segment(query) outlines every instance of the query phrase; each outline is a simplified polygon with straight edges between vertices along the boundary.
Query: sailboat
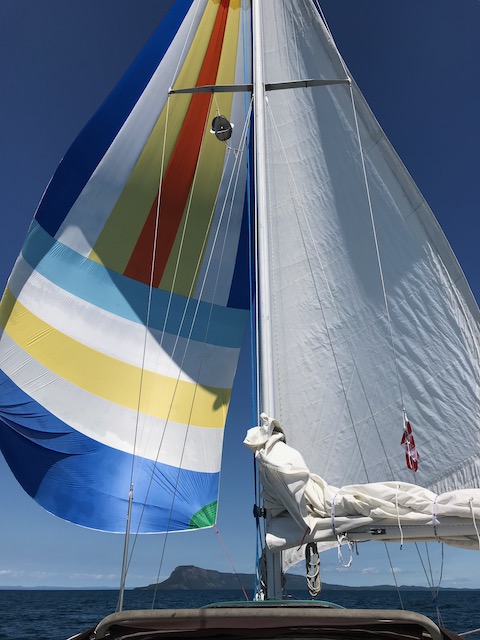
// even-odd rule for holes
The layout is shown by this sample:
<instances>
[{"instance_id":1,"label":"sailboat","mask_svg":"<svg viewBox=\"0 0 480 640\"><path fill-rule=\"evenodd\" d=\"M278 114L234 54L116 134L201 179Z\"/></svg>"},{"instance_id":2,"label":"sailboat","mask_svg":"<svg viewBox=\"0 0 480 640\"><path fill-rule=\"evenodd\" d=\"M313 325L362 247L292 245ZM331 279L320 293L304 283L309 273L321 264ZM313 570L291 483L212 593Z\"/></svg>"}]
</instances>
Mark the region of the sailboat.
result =
<instances>
[{"instance_id":1,"label":"sailboat","mask_svg":"<svg viewBox=\"0 0 480 640\"><path fill-rule=\"evenodd\" d=\"M256 376L252 396L259 424L246 436L261 468L264 504L256 511L266 528L265 569L257 596L270 600L282 595L282 569L297 560L307 542L309 551L371 540L436 540L478 549L480 509L478 470L479 382L479 311L468 284L431 211L385 137L340 56L317 1L176 0L123 80L70 148L44 194L2 299L0 444L6 460L23 488L48 511L84 527L130 534L203 528L215 525L223 432L245 332L252 332ZM121 612L97 628L95 637L128 637L127 627L146 638L165 628L165 616ZM234 613L220 609L220 613L184 615L188 629L219 619L220 629ZM330 629L334 618L345 618L356 628L368 614L321 612ZM237 615L258 626L266 608ZM304 611L302 625L319 625L318 609ZM385 625L394 616L384 613L367 624ZM432 637L440 637L437 627L426 627ZM401 618L396 626L421 623ZM297 609L290 623L299 626Z\"/></svg>"}]
</instances>

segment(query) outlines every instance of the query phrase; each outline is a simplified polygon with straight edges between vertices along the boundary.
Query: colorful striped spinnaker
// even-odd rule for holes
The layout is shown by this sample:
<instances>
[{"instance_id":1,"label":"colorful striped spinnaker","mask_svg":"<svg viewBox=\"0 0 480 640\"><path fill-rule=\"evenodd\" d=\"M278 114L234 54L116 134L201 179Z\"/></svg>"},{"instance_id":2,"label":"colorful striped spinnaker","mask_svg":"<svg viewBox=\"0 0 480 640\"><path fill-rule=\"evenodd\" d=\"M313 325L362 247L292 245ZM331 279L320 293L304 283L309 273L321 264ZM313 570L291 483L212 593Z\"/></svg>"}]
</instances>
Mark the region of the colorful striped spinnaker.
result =
<instances>
[{"instance_id":1,"label":"colorful striped spinnaker","mask_svg":"<svg viewBox=\"0 0 480 640\"><path fill-rule=\"evenodd\" d=\"M215 522L223 432L240 349L249 313L247 256L239 241L247 229L245 141L248 135L249 94L170 94L168 89L245 82L245 62L250 55L243 32L249 16L238 0L177 0L129 71L70 148L46 191L7 286L0 309L0 446L10 467L24 489L48 511L77 524L105 531L124 531L130 482L134 490L132 530L152 532L211 526ZM234 134L228 146L210 133L211 120L220 113L234 122Z\"/></svg>"}]
</instances>

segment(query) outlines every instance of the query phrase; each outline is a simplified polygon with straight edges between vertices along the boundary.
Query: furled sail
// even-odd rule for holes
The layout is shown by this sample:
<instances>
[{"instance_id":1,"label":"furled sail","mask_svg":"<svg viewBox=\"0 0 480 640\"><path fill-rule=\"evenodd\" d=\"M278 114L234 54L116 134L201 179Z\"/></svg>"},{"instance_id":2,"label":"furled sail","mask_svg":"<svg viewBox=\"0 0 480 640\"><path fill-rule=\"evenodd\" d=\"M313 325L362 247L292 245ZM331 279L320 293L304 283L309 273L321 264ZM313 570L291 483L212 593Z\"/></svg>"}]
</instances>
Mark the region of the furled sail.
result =
<instances>
[{"instance_id":1,"label":"furled sail","mask_svg":"<svg viewBox=\"0 0 480 640\"><path fill-rule=\"evenodd\" d=\"M479 310L462 272L431 211L386 138L344 66L314 1L265 0L262 4L266 85L282 82L285 88L269 92L266 110L271 286L272 328L276 392L274 417L283 425L287 444L300 452L308 468L336 486L360 483L413 480L401 442L404 431L403 410L410 419L420 460L415 482L437 493L480 485L480 349Z\"/></svg>"},{"instance_id":2,"label":"furled sail","mask_svg":"<svg viewBox=\"0 0 480 640\"><path fill-rule=\"evenodd\" d=\"M245 442L255 453L260 469L264 503L270 514L266 543L271 550L298 549L305 543L316 542L320 552L338 544L375 540L387 541L439 541L455 546L472 549L480 549L480 488L463 489L437 494L416 484L395 481L358 484L335 487L308 469L301 454L285 443L285 436L279 423L263 414L261 426L250 429ZM288 563L296 563L299 554L289 554Z\"/></svg>"},{"instance_id":3,"label":"furled sail","mask_svg":"<svg viewBox=\"0 0 480 640\"><path fill-rule=\"evenodd\" d=\"M244 36L249 14L237 0L177 0L127 74L68 151L44 195L1 302L0 445L8 464L25 490L47 510L67 520L101 530L124 532L130 483L133 487L132 530L153 532L210 526L215 522L223 430L249 308L247 243L239 241L246 234L246 141L249 100L244 93L200 94L195 93L169 94L169 89L248 82L249 40ZM220 114L236 124L227 146L210 133L212 119Z\"/></svg>"}]
</instances>

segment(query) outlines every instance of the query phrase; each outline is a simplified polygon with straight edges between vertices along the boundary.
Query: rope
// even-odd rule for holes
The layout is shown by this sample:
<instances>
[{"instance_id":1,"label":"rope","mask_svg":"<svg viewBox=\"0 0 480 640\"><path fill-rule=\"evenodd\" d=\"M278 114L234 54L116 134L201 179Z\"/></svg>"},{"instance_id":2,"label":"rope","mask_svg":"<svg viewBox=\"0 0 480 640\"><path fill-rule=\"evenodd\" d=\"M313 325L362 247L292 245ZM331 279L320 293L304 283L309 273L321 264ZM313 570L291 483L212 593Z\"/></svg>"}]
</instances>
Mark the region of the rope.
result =
<instances>
[{"instance_id":1,"label":"rope","mask_svg":"<svg viewBox=\"0 0 480 640\"><path fill-rule=\"evenodd\" d=\"M336 493L333 498L332 502L331 511L331 525L334 538L335 537L337 537L336 529L335 528L335 501L338 494L339 493Z\"/></svg>"},{"instance_id":2,"label":"rope","mask_svg":"<svg viewBox=\"0 0 480 640\"><path fill-rule=\"evenodd\" d=\"M346 386L343 377L341 373L337 355L333 346L333 342L330 329L326 319L325 310L318 289L316 279L313 278L317 301L321 312L323 323L326 330L328 342L338 376L343 395L361 459L367 482L369 482L368 468L361 448L358 434L355 428L355 424L348 397ZM297 201L300 201L300 196L283 143L282 139L279 133L278 128L268 103L267 101L267 107L271 122L286 161L292 183L296 193ZM311 229L304 211L304 207L302 205L301 208L310 237L314 244L315 254L321 268L324 281L331 299L336 307L328 280L325 271L323 263L318 253ZM299 227L307 261L310 269L310 273L314 274L311 258L307 249L305 237L302 231L296 207L294 207L294 211Z\"/></svg>"},{"instance_id":3,"label":"rope","mask_svg":"<svg viewBox=\"0 0 480 640\"><path fill-rule=\"evenodd\" d=\"M220 220L212 244L213 248L217 245L219 230L223 220L229 193L236 192L240 167L240 154L234 158L234 164L226 191L226 197L219 216ZM163 329L161 333L161 342L163 340L172 300L174 287L178 273L178 267L184 241L185 225L183 231L173 277L173 283L168 300ZM201 286L188 336L186 338L187 346L190 341L205 285L212 261L213 249L212 250L205 271L204 277ZM167 529L162 551L157 577L157 584L160 574L166 547L166 542L178 485L179 475L178 471L167 525ZM140 516L135 538L130 555L130 563L144 513L147 499L153 480L152 473ZM192 295L207 240L205 237L192 282L188 298ZM246 118L241 140L241 150L244 151L250 111ZM155 464L158 460L169 420L169 413L166 419L164 431L158 447ZM198 164L194 177L193 184L187 208L186 219L188 219L191 208L192 197L197 174ZM179 326L183 326L188 310L186 304ZM183 459L188 432L188 427L187 429L180 458ZM172 350L172 354L176 352L179 340L178 334ZM218 198L218 193L212 208L211 219L213 218ZM227 223L229 224L234 202L233 195ZM179 368L181 371L186 355L187 349L185 349ZM210 314L207 324L207 334L210 323L213 304L210 309ZM159 214L160 186L157 207L157 219ZM179 383L180 372L177 377L174 393ZM226 166L224 166L221 178L221 184L225 174ZM152 606L154 606L156 595L155 588ZM218 273L215 285L215 292L218 284ZM222 254L225 249L225 240L223 245ZM232 183L236 184L232 191ZM164 141L166 139L166 125Z\"/></svg>"},{"instance_id":4,"label":"rope","mask_svg":"<svg viewBox=\"0 0 480 640\"><path fill-rule=\"evenodd\" d=\"M333 37L328 24L326 18L318 0L313 0L314 4L322 19L324 23L326 29L329 34L332 38L333 41Z\"/></svg>"},{"instance_id":5,"label":"rope","mask_svg":"<svg viewBox=\"0 0 480 640\"><path fill-rule=\"evenodd\" d=\"M343 568L348 568L352 565L353 559L353 551L354 545L348 538L346 534L341 534L337 536L337 556L339 562ZM347 545L350 553L350 557L347 563L344 562L341 548L343 543Z\"/></svg>"},{"instance_id":6,"label":"rope","mask_svg":"<svg viewBox=\"0 0 480 640\"><path fill-rule=\"evenodd\" d=\"M228 560L237 579L246 601L250 600L249 599L247 594L236 571L230 556L221 536L216 524L213 527L213 528L219 540Z\"/></svg>"},{"instance_id":7,"label":"rope","mask_svg":"<svg viewBox=\"0 0 480 640\"><path fill-rule=\"evenodd\" d=\"M469 499L469 504L472 517L473 523L476 533L479 545L479 551L480 549L480 535L477 527L473 505L474 498L473 497Z\"/></svg>"},{"instance_id":8,"label":"rope","mask_svg":"<svg viewBox=\"0 0 480 640\"><path fill-rule=\"evenodd\" d=\"M430 578L429 576L422 557L417 543L415 543L415 547L424 571L428 587L430 588L432 594L432 598L436 608L438 624L443 626L442 618L438 602L438 598L440 591L440 586L443 578L444 556L444 544L441 545L441 563L439 580L437 586L435 586L432 567L429 553L427 543L425 545L426 552L430 573Z\"/></svg>"},{"instance_id":9,"label":"rope","mask_svg":"<svg viewBox=\"0 0 480 640\"><path fill-rule=\"evenodd\" d=\"M147 303L147 310L143 342L142 359L140 373L139 388L135 422L132 460L130 474L129 507L129 515L133 503L134 481L134 473L137 451L137 445L142 395L146 356L148 333L151 314L151 304L153 292L154 268L156 256L161 193L162 189L165 160L165 153L169 114L170 97L168 95L166 105L166 115L159 180L157 204L155 218L155 223L149 284ZM124 560L122 570L121 582L118 607L121 609L123 598L123 593L130 564L136 544L145 507L146 498L140 514L136 532L133 537L133 541L128 560L127 560L131 520L130 514L127 518L127 524L124 548Z\"/></svg>"},{"instance_id":10,"label":"rope","mask_svg":"<svg viewBox=\"0 0 480 640\"><path fill-rule=\"evenodd\" d=\"M343 378L341 374L331 338L329 328L326 322L324 309L317 289L317 299L319 303L331 350L335 363L350 419L365 473L368 483L369 479L368 469L364 459L352 414ZM391 477L395 477L387 455L379 429L354 356L349 342L348 347L366 401L378 436ZM370 193L367 178L363 150L361 142L355 104L351 82L350 83L350 91L361 158L370 213L373 224L373 214ZM269 108L269 113L277 139L280 144L298 200L299 196L298 191L278 127ZM338 50L334 41L324 14L318 2L314 0L315 5L321 16L326 28L332 39L332 43L336 51L346 77L349 79L348 70ZM338 315L338 310L321 260L317 250L316 257L320 264L329 296ZM374 232L375 242L384 298L386 303L386 293L374 224ZM386 311L389 322L391 341L393 347L393 334L389 312L388 304L386 304ZM398 382L400 381L395 348L393 350ZM306 216L304 215L305 221L315 248L315 242ZM312 273L313 273L308 252L304 251ZM400 397L403 408L402 390L400 386ZM305 247L305 240L302 232L302 241ZM295 208L295 215L299 218Z\"/></svg>"},{"instance_id":11,"label":"rope","mask_svg":"<svg viewBox=\"0 0 480 640\"><path fill-rule=\"evenodd\" d=\"M444 546L441 547L442 553L441 567L439 580L436 588L434 585L433 572L427 543L425 542L426 553L430 571L432 582L432 586L433 600L435 604L437 616L438 625L443 627L443 622L441 613L438 602L438 598L443 575L444 551Z\"/></svg>"},{"instance_id":12,"label":"rope","mask_svg":"<svg viewBox=\"0 0 480 640\"><path fill-rule=\"evenodd\" d=\"M180 55L178 58L177 65L172 77L171 87L173 86L175 79L178 75L180 67L184 61L185 57L185 52L187 48L191 42L191 36L193 29L197 23L197 16L200 10L200 3L198 3L191 21L188 32L187 36L185 39L183 47Z\"/></svg>"},{"instance_id":13,"label":"rope","mask_svg":"<svg viewBox=\"0 0 480 640\"><path fill-rule=\"evenodd\" d=\"M352 105L356 132L359 148L362 168L371 222L378 268L381 283L388 326L397 379L397 383L399 388L399 393L403 410L404 410L404 403L400 376L398 363L393 334L393 328L390 314L380 253L371 197L366 168L365 158L360 133L356 107L353 89L350 83L350 93Z\"/></svg>"},{"instance_id":14,"label":"rope","mask_svg":"<svg viewBox=\"0 0 480 640\"><path fill-rule=\"evenodd\" d=\"M434 595L433 586L433 580L431 581L429 577L422 557L417 542L414 542L416 550L417 548L417 553L421 562L427 582L428 587L429 587L432 592L432 595Z\"/></svg>"},{"instance_id":15,"label":"rope","mask_svg":"<svg viewBox=\"0 0 480 640\"><path fill-rule=\"evenodd\" d=\"M220 212L219 221L212 243L212 248L206 266L204 276L196 303L195 309L186 343L190 343L191 337L202 298L209 271L212 263L213 249L217 244L220 229L225 213L228 196L231 192L235 195L240 168L240 155L234 157L234 164L226 191L225 199ZM200 253L188 297L192 295L207 241L206 236ZM168 533L176 495L180 473L179 469L175 484L166 533ZM174 284L178 271L178 266L183 244L185 230L187 226L187 221L184 226L173 282ZM245 150L246 133L248 129L249 114L247 114L241 140L241 149ZM197 172L196 169L185 220L188 220ZM190 424L194 401L198 386L196 384L187 425ZM183 460L188 433L187 427L180 460ZM233 195L227 221L227 227L230 222L234 201ZM213 303L210 308L205 338L208 334L208 329L210 325ZM167 535L164 544L159 569L159 574L163 563ZM210 223L213 217L218 199L218 193L212 208ZM180 364L179 372L183 367L187 351L186 348ZM187 305L184 310L180 325L182 327L187 313ZM226 239L225 234L219 265L225 249ZM217 289L219 275L217 271L217 278L215 282L214 295ZM179 383L180 372L177 378L173 396ZM175 352L179 338L177 334L173 352ZM226 166L224 167L220 183L222 184ZM167 424L170 416L170 410L167 416ZM150 480L149 490L153 479L153 475ZM157 453L157 460L160 452L160 447ZM203 366L200 360L199 367ZM232 183L235 185L232 191ZM155 588L154 601L156 596ZM173 283L172 292L174 287Z\"/></svg>"},{"instance_id":16,"label":"rope","mask_svg":"<svg viewBox=\"0 0 480 640\"><path fill-rule=\"evenodd\" d=\"M435 495L434 501L433 504L432 515L433 529L435 537L439 542L441 540L440 539L438 535L437 528L438 521L437 520L438 507L437 502L438 495Z\"/></svg>"},{"instance_id":17,"label":"rope","mask_svg":"<svg viewBox=\"0 0 480 640\"><path fill-rule=\"evenodd\" d=\"M312 598L316 598L320 592L322 587L321 583L320 568L320 559L317 544L313 542L307 544L305 548L306 576L307 584L309 592Z\"/></svg>"}]
</instances>

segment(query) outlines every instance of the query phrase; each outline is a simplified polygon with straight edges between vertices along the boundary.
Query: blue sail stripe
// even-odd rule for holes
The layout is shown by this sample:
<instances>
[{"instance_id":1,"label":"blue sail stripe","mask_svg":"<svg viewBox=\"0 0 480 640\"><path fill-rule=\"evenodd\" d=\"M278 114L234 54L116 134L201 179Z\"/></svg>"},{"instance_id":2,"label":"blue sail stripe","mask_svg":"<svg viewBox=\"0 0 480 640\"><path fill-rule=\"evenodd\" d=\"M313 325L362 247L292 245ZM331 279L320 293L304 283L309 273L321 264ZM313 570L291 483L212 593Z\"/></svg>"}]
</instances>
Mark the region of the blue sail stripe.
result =
<instances>
[{"instance_id":1,"label":"blue sail stripe","mask_svg":"<svg viewBox=\"0 0 480 640\"><path fill-rule=\"evenodd\" d=\"M55 235L68 212L88 181L92 173L107 150L147 85L157 67L173 40L180 26L192 4L192 0L163 0L162 5L166 15L135 61L100 108L79 135L66 154L53 177L37 211L36 218L51 235Z\"/></svg>"},{"instance_id":2,"label":"blue sail stripe","mask_svg":"<svg viewBox=\"0 0 480 640\"><path fill-rule=\"evenodd\" d=\"M97 307L134 322L146 324L147 318L148 286L132 279L128 278L82 256L50 237L34 220L22 251L23 257L29 266L57 286ZM155 288L152 293L151 315L148 326L161 331L165 328L168 333L215 345L237 348L241 346L246 325L248 321L248 310L224 307L194 300ZM168 317L165 325L165 314L168 308Z\"/></svg>"},{"instance_id":3,"label":"blue sail stripe","mask_svg":"<svg viewBox=\"0 0 480 640\"><path fill-rule=\"evenodd\" d=\"M24 490L45 509L66 520L84 526L111 532L124 532L132 458L130 454L111 448L80 433L54 416L15 385L10 378L0 370L0 445L8 464ZM137 459L136 466L132 528L136 530L144 498L147 503L140 527L140 532L156 532L188 529L192 518L196 512L217 499L219 474L194 472L144 459ZM174 487L175 491L173 511L170 515ZM35 430L31 425L31 416L35 416Z\"/></svg>"}]
</instances>

